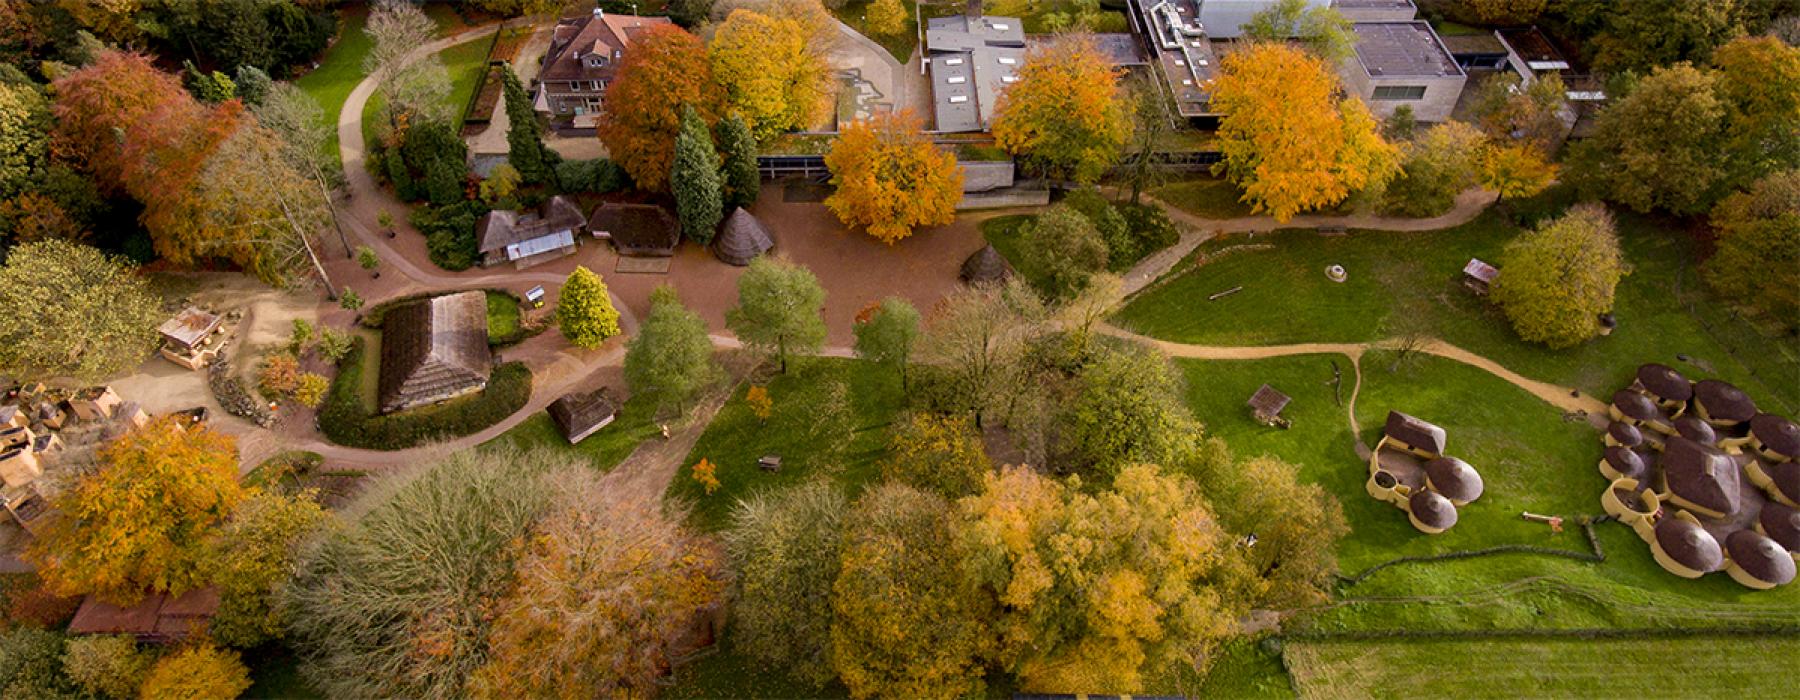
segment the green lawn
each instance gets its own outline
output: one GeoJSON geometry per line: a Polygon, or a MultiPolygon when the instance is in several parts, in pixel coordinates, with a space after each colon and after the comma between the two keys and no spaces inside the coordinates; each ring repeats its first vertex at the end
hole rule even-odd
{"type": "Polygon", "coordinates": [[[1800,657],[1800,639],[1789,637],[1674,638],[1670,639],[1517,639],[1466,641],[1388,641],[1345,643],[1287,643],[1286,658],[1295,675],[1295,684],[1307,697],[1444,697],[1469,698],[1580,697],[1765,698],[1792,696],[1791,661],[1800,657]]]}
{"type": "Polygon", "coordinates": [[[1632,271],[1618,286],[1614,308],[1621,325],[1615,333],[1568,350],[1555,351],[1519,340],[1502,314],[1460,286],[1460,270],[1470,257],[1496,262],[1501,248],[1521,229],[1492,211],[1463,226],[1432,232],[1355,231],[1347,237],[1322,237],[1310,230],[1290,229],[1257,236],[1233,235],[1207,242],[1196,254],[1227,253],[1137,296],[1113,319],[1120,325],[1152,337],[1195,344],[1264,345],[1310,342],[1363,342],[1385,337],[1384,325],[1415,318],[1433,335],[1494,360],[1526,376],[1606,396],[1628,381],[1636,365],[1652,361],[1670,363],[1697,377],[1714,376],[1738,383],[1769,409],[1793,414],[1800,405],[1800,338],[1763,338],[1703,291],[1692,264],[1701,255],[1697,244],[1683,233],[1649,218],[1618,212],[1621,240],[1632,271]],[[1348,282],[1332,283],[1323,272],[1331,264],[1345,266],[1348,282]],[[1241,292],[1209,302],[1207,295],[1241,286],[1241,292]]]}
{"type": "Polygon", "coordinates": [[[641,442],[657,437],[660,432],[652,402],[645,398],[633,398],[625,402],[614,421],[575,445],[570,445],[547,414],[540,412],[492,440],[487,445],[509,444],[518,447],[524,453],[534,453],[538,450],[565,452],[588,462],[599,471],[609,471],[629,455],[641,442]]]}
{"type": "MultiPolygon", "coordinates": [[[[436,54],[445,67],[451,80],[451,90],[443,103],[459,129],[464,110],[473,96],[486,65],[486,60],[492,41],[491,35],[454,45],[436,54]]],[[[376,123],[380,118],[384,101],[378,92],[372,95],[364,106],[362,127],[366,143],[373,143],[378,132],[376,123]]]]}
{"type": "Polygon", "coordinates": [[[367,18],[366,7],[347,8],[341,14],[341,29],[336,43],[329,49],[318,67],[295,80],[294,84],[315,100],[321,108],[325,124],[330,127],[330,134],[326,143],[327,153],[335,156],[338,150],[337,121],[340,112],[351,91],[367,75],[363,67],[364,60],[373,47],[372,40],[364,30],[367,18]]]}
{"type": "Polygon", "coordinates": [[[490,344],[505,345],[516,342],[522,337],[520,300],[510,294],[489,289],[486,293],[488,335],[490,344]]]}
{"type": "Polygon", "coordinates": [[[1239,201],[1242,191],[1234,184],[1221,178],[1199,177],[1165,184],[1150,190],[1150,194],[1161,201],[1203,218],[1221,219],[1251,216],[1251,206],[1239,201]]]}
{"type": "Polygon", "coordinates": [[[788,487],[819,475],[849,486],[853,492],[879,475],[878,461],[885,452],[887,428],[903,404],[897,374],[864,361],[832,358],[790,358],[788,374],[775,376],[766,386],[773,404],[773,414],[766,422],[757,420],[744,400],[748,385],[739,388],[702,434],[668,492],[668,497],[689,500],[695,505],[694,520],[704,530],[716,530],[723,527],[733,502],[760,489],[788,487]],[[818,409],[831,382],[845,381],[853,414],[853,431],[848,437],[814,430],[818,409]],[[706,494],[687,468],[704,458],[715,464],[721,487],[711,495],[706,494]],[[830,441],[847,440],[842,460],[829,461],[819,455],[830,441]],[[782,457],[781,471],[771,473],[758,469],[757,459],[770,453],[782,457]]]}
{"type": "Polygon", "coordinates": [[[1041,291],[1047,287],[1045,275],[1024,256],[1024,238],[1026,228],[1037,218],[1032,215],[1005,215],[989,218],[980,222],[979,227],[984,237],[1012,266],[1027,281],[1041,291]]]}

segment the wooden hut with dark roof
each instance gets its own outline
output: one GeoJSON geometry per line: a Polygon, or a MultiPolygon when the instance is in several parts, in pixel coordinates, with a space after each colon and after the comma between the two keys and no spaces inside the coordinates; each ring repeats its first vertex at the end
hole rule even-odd
{"type": "Polygon", "coordinates": [[[1490,291],[1492,285],[1496,282],[1499,275],[1499,270],[1491,264],[1476,258],[1471,258],[1465,265],[1463,269],[1463,285],[1476,294],[1485,297],[1490,291]]]}
{"type": "Polygon", "coordinates": [[[1668,571],[1684,578],[1698,578],[1723,567],[1724,559],[1723,550],[1715,538],[1696,522],[1690,514],[1679,512],[1671,517],[1664,517],[1655,524],[1651,544],[1654,559],[1668,571]]]}
{"type": "Polygon", "coordinates": [[[546,410],[570,444],[576,444],[612,422],[617,414],[617,404],[604,387],[593,392],[573,393],[562,396],[548,406],[546,410]]]}
{"type": "Polygon", "coordinates": [[[1792,461],[1769,463],[1753,459],[1746,464],[1744,471],[1752,483],[1766,491],[1772,500],[1800,509],[1800,462],[1792,461]]]}
{"type": "Polygon", "coordinates": [[[1764,413],[1751,418],[1748,447],[1758,453],[1761,458],[1774,462],[1800,460],[1800,426],[1793,421],[1780,416],[1764,413]]]}
{"type": "Polygon", "coordinates": [[[1662,454],[1660,462],[1667,488],[1667,500],[1673,504],[1709,518],[1720,518],[1736,512],[1741,504],[1740,469],[1730,457],[1716,448],[1678,437],[1671,438],[1662,454]]]}
{"type": "Polygon", "coordinates": [[[1769,502],[1764,505],[1754,526],[1755,530],[1783,546],[1793,557],[1800,558],[1800,509],[1776,502],[1769,502]]]}
{"type": "Polygon", "coordinates": [[[485,267],[510,262],[519,270],[574,254],[576,250],[575,235],[587,225],[587,220],[573,200],[561,195],[550,197],[539,211],[491,210],[477,222],[476,231],[477,247],[485,267]]]}
{"type": "Polygon", "coordinates": [[[1407,510],[1410,522],[1417,529],[1428,534],[1439,534],[1454,526],[1458,519],[1458,513],[1453,503],[1443,495],[1429,490],[1422,490],[1409,497],[1407,510]]]}
{"type": "Polygon", "coordinates": [[[1711,424],[1694,415],[1684,415],[1673,420],[1673,424],[1678,436],[1706,445],[1716,445],[1719,440],[1718,434],[1711,424]]]}
{"type": "Polygon", "coordinates": [[[1752,420],[1758,412],[1754,401],[1742,390],[1729,383],[1713,379],[1699,381],[1694,388],[1694,402],[1699,416],[1715,426],[1727,428],[1752,420]]]}
{"type": "Polygon", "coordinates": [[[1282,412],[1291,401],[1290,397],[1265,383],[1260,386],[1247,401],[1247,406],[1252,410],[1253,416],[1257,421],[1266,425],[1279,425],[1283,427],[1288,427],[1289,421],[1281,416],[1282,412]]]}
{"type": "Polygon", "coordinates": [[[1428,459],[1442,456],[1446,443],[1446,432],[1440,427],[1409,415],[1396,411],[1390,411],[1385,421],[1383,442],[1397,449],[1407,451],[1428,459]]]}
{"type": "Polygon", "coordinates": [[[609,240],[620,255],[630,257],[671,257],[681,241],[680,225],[669,212],[660,206],[649,204],[605,203],[594,210],[589,218],[589,228],[594,238],[609,240]]]}
{"type": "Polygon", "coordinates": [[[1654,363],[1648,363],[1638,367],[1632,387],[1646,393],[1665,409],[1673,410],[1682,409],[1693,395],[1693,383],[1679,372],[1665,365],[1654,363]]]}
{"type": "Polygon", "coordinates": [[[1456,506],[1461,507],[1478,499],[1484,491],[1484,482],[1479,473],[1471,466],[1462,460],[1454,457],[1440,457],[1427,461],[1424,465],[1427,487],[1445,496],[1456,506]]]}
{"type": "Polygon", "coordinates": [[[736,207],[724,223],[711,245],[711,250],[718,260],[734,266],[747,266],[756,257],[772,249],[774,242],[768,231],[756,217],[741,207],[736,207]]]}
{"type": "Polygon", "coordinates": [[[960,272],[960,280],[969,285],[998,284],[1005,283],[1014,273],[1012,267],[992,245],[987,245],[971,255],[963,262],[960,272]]]}
{"type": "Polygon", "coordinates": [[[1751,530],[1739,530],[1727,536],[1725,546],[1727,561],[1726,571],[1733,579],[1749,588],[1764,590],[1789,583],[1796,577],[1796,561],[1789,551],[1770,538],[1751,530]]]}
{"type": "Polygon", "coordinates": [[[1666,414],[1645,394],[1628,389],[1618,390],[1612,397],[1608,410],[1613,420],[1627,423],[1640,428],[1647,428],[1666,435],[1674,435],[1675,431],[1666,414]]]}
{"type": "Polygon", "coordinates": [[[388,310],[383,323],[378,400],[380,410],[385,413],[437,402],[484,389],[490,373],[492,360],[488,344],[485,294],[480,291],[466,291],[431,298],[388,310]]]}

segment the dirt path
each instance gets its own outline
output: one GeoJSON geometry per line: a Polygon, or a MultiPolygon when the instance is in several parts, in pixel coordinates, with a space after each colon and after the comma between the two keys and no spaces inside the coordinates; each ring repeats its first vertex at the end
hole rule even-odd
{"type": "Polygon", "coordinates": [[[694,446],[733,391],[731,385],[716,390],[701,401],[680,426],[672,430],[670,439],[658,441],[654,440],[643,442],[624,460],[605,476],[604,482],[609,491],[626,493],[627,498],[655,503],[660,501],[672,481],[676,477],[694,446]]]}

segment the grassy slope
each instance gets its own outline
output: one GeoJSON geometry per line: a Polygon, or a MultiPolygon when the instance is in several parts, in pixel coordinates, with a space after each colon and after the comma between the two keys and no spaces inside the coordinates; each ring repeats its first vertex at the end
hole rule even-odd
{"type": "Polygon", "coordinates": [[[508,338],[520,332],[520,301],[508,294],[487,291],[486,299],[488,334],[490,338],[508,338]]]}
{"type": "MultiPolygon", "coordinates": [[[[484,68],[491,40],[485,38],[468,41],[448,48],[436,54],[450,75],[452,90],[443,102],[454,119],[460,120],[464,110],[474,93],[484,68]]],[[[379,94],[373,94],[365,104],[363,115],[363,134],[366,142],[373,143],[377,133],[376,123],[382,113],[381,108],[384,102],[379,94]]]]}
{"type": "Polygon", "coordinates": [[[1036,288],[1042,290],[1046,286],[1044,274],[1034,266],[1024,257],[1024,229],[1036,219],[1033,215],[1005,215],[982,220],[979,227],[985,239],[1011,264],[1014,269],[1036,288]]]}
{"type": "Polygon", "coordinates": [[[1621,324],[1614,334],[1568,350],[1554,351],[1519,340],[1502,315],[1459,286],[1459,270],[1471,256],[1494,262],[1502,246],[1520,230],[1491,211],[1469,224],[1435,233],[1357,232],[1348,237],[1324,238],[1309,230],[1287,230],[1251,238],[1236,235],[1206,243],[1202,252],[1248,243],[1271,244],[1273,249],[1236,251],[1135,298],[1114,320],[1141,333],[1178,342],[1233,345],[1372,340],[1381,336],[1384,321],[1401,310],[1427,318],[1431,331],[1449,342],[1487,356],[1524,375],[1606,395],[1624,383],[1638,364],[1653,361],[1672,363],[1698,376],[1715,376],[1738,383],[1769,407],[1793,414],[1800,406],[1800,346],[1793,340],[1766,340],[1746,330],[1702,291],[1691,264],[1699,255],[1695,242],[1644,217],[1620,214],[1621,237],[1632,272],[1618,286],[1615,309],[1621,324]],[[1346,283],[1331,283],[1322,272],[1330,264],[1342,264],[1350,274],[1346,283]],[[1677,362],[1677,354],[1689,355],[1713,368],[1711,372],[1677,362]],[[1206,295],[1240,285],[1243,291],[1208,303],[1206,295]],[[1689,308],[1713,320],[1709,328],[1689,308]]]}
{"type": "Polygon", "coordinates": [[[819,474],[850,486],[853,492],[879,475],[878,461],[885,451],[886,427],[903,405],[897,376],[864,361],[830,358],[790,358],[788,374],[776,376],[766,385],[773,403],[773,414],[765,423],[756,419],[743,399],[747,386],[740,387],[703,433],[668,492],[669,497],[693,501],[695,522],[705,530],[723,528],[730,507],[735,501],[759,489],[791,486],[819,474]],[[835,380],[847,382],[855,427],[841,464],[828,464],[817,456],[827,442],[840,436],[811,434],[810,428],[828,385],[835,380]],[[686,468],[704,458],[714,463],[721,486],[714,494],[705,494],[686,468]],[[757,468],[757,459],[768,453],[783,457],[780,472],[768,473],[757,468]]]}
{"type": "Polygon", "coordinates": [[[510,444],[527,451],[541,449],[570,453],[590,463],[599,471],[609,471],[631,453],[638,444],[659,434],[659,429],[655,419],[655,407],[646,399],[633,399],[626,402],[613,422],[575,445],[570,445],[546,413],[536,414],[488,443],[488,445],[510,444]]]}
{"type": "Polygon", "coordinates": [[[1173,182],[1153,189],[1149,192],[1159,200],[1195,215],[1206,218],[1230,218],[1251,216],[1251,206],[1239,201],[1242,192],[1234,185],[1224,179],[1203,177],[1173,182]]]}
{"type": "Polygon", "coordinates": [[[1471,698],[1566,697],[1778,697],[1792,694],[1791,678],[1776,658],[1800,659],[1800,639],[1751,636],[1747,638],[1695,638],[1652,640],[1575,640],[1390,641],[1349,643],[1288,643],[1286,659],[1295,673],[1295,684],[1307,697],[1446,697],[1471,698]],[[1444,663],[1445,659],[1493,661],[1479,664],[1444,663]]]}
{"type": "Polygon", "coordinates": [[[335,125],[340,112],[351,91],[366,75],[362,63],[372,48],[372,40],[364,30],[367,18],[366,8],[347,8],[342,15],[342,26],[336,43],[330,48],[317,68],[295,80],[294,84],[320,104],[326,124],[332,127],[326,145],[328,153],[336,154],[339,146],[335,125]]]}

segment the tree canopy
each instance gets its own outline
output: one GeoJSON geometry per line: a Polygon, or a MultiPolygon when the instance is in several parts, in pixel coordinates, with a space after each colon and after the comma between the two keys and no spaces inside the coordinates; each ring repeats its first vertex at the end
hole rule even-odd
{"type": "Polygon", "coordinates": [[[597,132],[611,159],[622,167],[639,189],[655,192],[667,191],[683,107],[690,105],[707,125],[717,121],[723,101],[704,47],[698,38],[674,26],[653,24],[634,34],[632,50],[624,56],[614,82],[610,85],[597,132]]]}
{"type": "Polygon", "coordinates": [[[839,573],[840,552],[849,503],[841,490],[829,482],[816,480],[788,489],[759,491],[734,505],[724,539],[737,575],[733,611],[733,645],[765,663],[786,668],[792,676],[821,687],[835,676],[830,633],[834,625],[832,590],[839,573]]]}
{"type": "Polygon", "coordinates": [[[765,13],[754,9],[734,9],[716,29],[707,48],[712,69],[729,102],[745,116],[757,138],[766,140],[781,133],[814,127],[828,113],[836,87],[831,66],[804,17],[784,12],[765,13]]]}
{"type": "Polygon", "coordinates": [[[723,185],[720,178],[720,161],[707,125],[691,106],[683,106],[680,130],[676,138],[674,156],[669,180],[682,233],[690,240],[703,246],[711,241],[723,216],[723,185]]]}
{"type": "Polygon", "coordinates": [[[650,310],[637,332],[627,342],[623,368],[625,379],[633,395],[651,396],[661,408],[670,405],[683,406],[702,387],[715,379],[719,372],[712,359],[713,347],[704,320],[681,304],[673,287],[664,284],[652,292],[650,310]]]}
{"type": "Polygon", "coordinates": [[[757,256],[738,280],[738,304],[726,312],[727,327],[745,344],[776,355],[784,374],[790,352],[810,353],[823,345],[827,331],[822,317],[825,292],[811,271],[799,265],[767,256],[757,256]]]}
{"type": "Polygon", "coordinates": [[[890,296],[871,306],[858,316],[853,327],[855,340],[854,349],[858,356],[875,363],[894,366],[900,376],[903,390],[907,384],[907,367],[920,336],[920,314],[908,301],[896,296],[890,296]]]}
{"type": "Polygon", "coordinates": [[[1134,106],[1125,96],[1119,83],[1119,72],[1102,55],[1090,36],[1068,33],[1033,48],[1018,72],[1018,78],[999,98],[991,129],[999,147],[1023,159],[1028,166],[1053,177],[1088,183],[1094,182],[1114,164],[1132,130],[1131,111],[1134,106]]]}
{"type": "Polygon", "coordinates": [[[897,114],[879,114],[871,119],[854,121],[842,129],[825,158],[834,190],[824,203],[847,226],[860,227],[879,240],[892,244],[910,235],[916,227],[945,226],[955,219],[955,207],[962,197],[963,176],[952,153],[939,148],[921,130],[922,122],[908,111],[897,114]]]}
{"type": "Polygon", "coordinates": [[[1717,234],[1717,251],[1705,264],[1703,271],[1713,288],[1736,303],[1759,311],[1790,328],[1800,326],[1800,170],[1790,170],[1771,175],[1756,183],[1748,191],[1736,193],[1724,199],[1713,211],[1710,218],[1717,234]]]}
{"type": "Polygon", "coordinates": [[[888,456],[881,466],[884,478],[952,498],[966,496],[979,490],[984,476],[995,469],[988,457],[980,434],[974,428],[972,420],[966,415],[915,412],[895,422],[889,440],[888,456]]]}
{"type": "Polygon", "coordinates": [[[1109,253],[1104,239],[1087,217],[1067,204],[1058,204],[1038,215],[1025,232],[1025,256],[1031,266],[1042,272],[1044,291],[1053,299],[1067,299],[1075,296],[1085,289],[1091,276],[1106,269],[1109,253]]]}
{"type": "Polygon", "coordinates": [[[1547,222],[1507,243],[1500,257],[1501,274],[1493,286],[1492,296],[1522,338],[1558,349],[1567,348],[1600,334],[1599,315],[1612,311],[1615,287],[1624,273],[1624,264],[1611,215],[1599,204],[1580,204],[1561,217],[1547,222]]]}
{"type": "Polygon", "coordinates": [[[613,304],[607,286],[600,276],[583,266],[578,266],[570,274],[559,291],[555,315],[559,330],[570,343],[582,348],[596,348],[612,337],[620,334],[619,313],[613,304]]]}
{"type": "Polygon", "coordinates": [[[1594,136],[1578,145],[1572,157],[1577,164],[1574,172],[1585,189],[1642,212],[1657,208],[1688,215],[1706,210],[1727,173],[1717,149],[1723,141],[1725,107],[1715,94],[1715,75],[1684,63],[1668,68],[1659,68],[1642,80],[1630,94],[1601,111],[1594,136]]]}
{"type": "Polygon", "coordinates": [[[1463,122],[1450,121],[1433,126],[1402,147],[1404,155],[1399,175],[1388,186],[1385,194],[1388,208],[1404,215],[1419,217],[1435,216],[1449,210],[1461,192],[1477,183],[1486,137],[1479,131],[1463,122]]]}
{"type": "Polygon", "coordinates": [[[0,270],[0,371],[21,378],[47,378],[64,375],[92,381],[136,365],[156,346],[156,326],[163,320],[159,300],[142,277],[124,261],[87,246],[60,240],[49,240],[13,247],[0,270]]]}

